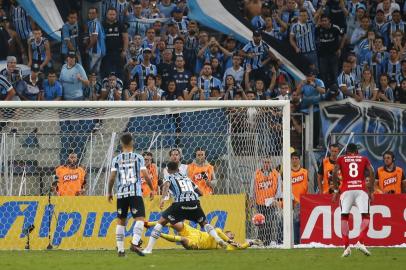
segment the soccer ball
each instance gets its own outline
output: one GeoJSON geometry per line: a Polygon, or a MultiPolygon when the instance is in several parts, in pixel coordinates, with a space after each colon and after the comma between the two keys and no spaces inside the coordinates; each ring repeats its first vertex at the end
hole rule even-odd
{"type": "Polygon", "coordinates": [[[265,216],[262,214],[258,213],[256,214],[252,217],[252,221],[255,226],[260,226],[264,224],[265,224],[265,216]]]}

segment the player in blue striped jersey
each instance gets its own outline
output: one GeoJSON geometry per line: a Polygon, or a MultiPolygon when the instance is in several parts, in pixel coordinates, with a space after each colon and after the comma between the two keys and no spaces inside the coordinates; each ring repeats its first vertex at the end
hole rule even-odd
{"type": "Polygon", "coordinates": [[[164,178],[160,203],[160,209],[163,209],[165,198],[171,193],[174,199],[174,201],[171,206],[161,213],[161,217],[156,225],[155,225],[147,246],[142,253],[146,254],[150,254],[156,241],[160,236],[162,228],[169,222],[173,225],[184,220],[189,220],[198,223],[211,236],[215,239],[218,244],[225,249],[227,245],[218,235],[213,226],[207,223],[206,217],[200,205],[199,197],[202,193],[194,183],[185,175],[179,172],[179,166],[177,162],[169,162],[167,165],[169,175],[164,178]]]}
{"type": "MultiPolygon", "coordinates": [[[[124,241],[126,221],[128,212],[128,208],[130,208],[131,214],[135,221],[130,249],[139,255],[144,256],[139,247],[144,225],[145,211],[144,203],[142,197],[142,185],[141,178],[145,179],[150,188],[153,189],[151,178],[147,169],[145,166],[144,159],[141,155],[135,153],[133,147],[133,140],[131,134],[127,133],[121,136],[120,140],[122,148],[122,152],[114,158],[112,162],[111,173],[108,186],[108,200],[110,203],[113,199],[112,191],[114,184],[116,181],[117,195],[117,216],[116,237],[118,253],[120,257],[125,255],[124,248],[124,241]]],[[[151,193],[150,198],[153,199],[153,193],[151,193]]]]}

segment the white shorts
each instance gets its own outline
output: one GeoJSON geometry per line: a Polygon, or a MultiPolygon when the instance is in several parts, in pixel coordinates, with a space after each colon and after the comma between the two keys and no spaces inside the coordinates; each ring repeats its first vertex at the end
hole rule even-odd
{"type": "Polygon", "coordinates": [[[344,192],[343,192],[340,197],[340,202],[341,214],[349,214],[352,206],[356,206],[361,214],[368,214],[369,212],[369,197],[367,193],[365,191],[361,190],[349,190],[344,192]]]}

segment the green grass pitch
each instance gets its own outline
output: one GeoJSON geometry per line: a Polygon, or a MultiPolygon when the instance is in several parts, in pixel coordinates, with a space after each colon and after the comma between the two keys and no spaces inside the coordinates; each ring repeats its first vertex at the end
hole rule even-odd
{"type": "Polygon", "coordinates": [[[203,269],[207,270],[214,269],[241,269],[252,270],[256,269],[267,270],[280,269],[287,270],[292,269],[311,270],[320,269],[327,270],[350,269],[354,270],[363,269],[372,269],[387,270],[406,269],[406,248],[371,248],[372,256],[367,257],[356,250],[352,250],[352,255],[347,258],[341,258],[342,249],[303,249],[283,250],[275,249],[263,250],[253,249],[238,251],[213,250],[207,251],[167,250],[155,250],[153,254],[146,257],[141,257],[127,251],[127,257],[119,258],[115,252],[111,251],[0,251],[0,270],[16,269],[43,270],[51,269],[55,270],[64,269],[70,270],[89,269],[103,270],[126,269],[159,269],[188,270],[203,269]]]}

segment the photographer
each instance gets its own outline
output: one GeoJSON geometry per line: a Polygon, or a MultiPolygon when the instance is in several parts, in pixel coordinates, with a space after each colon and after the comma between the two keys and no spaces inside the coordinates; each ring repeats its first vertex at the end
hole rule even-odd
{"type": "Polygon", "coordinates": [[[242,100],[246,100],[247,98],[244,91],[240,85],[238,84],[236,84],[235,78],[231,75],[227,75],[225,78],[225,89],[224,100],[234,100],[237,93],[240,95],[242,100]]]}
{"type": "Polygon", "coordinates": [[[100,100],[116,101],[122,99],[122,95],[123,83],[119,78],[118,79],[116,73],[112,72],[111,72],[108,77],[103,80],[102,84],[101,95],[100,100]]]}

